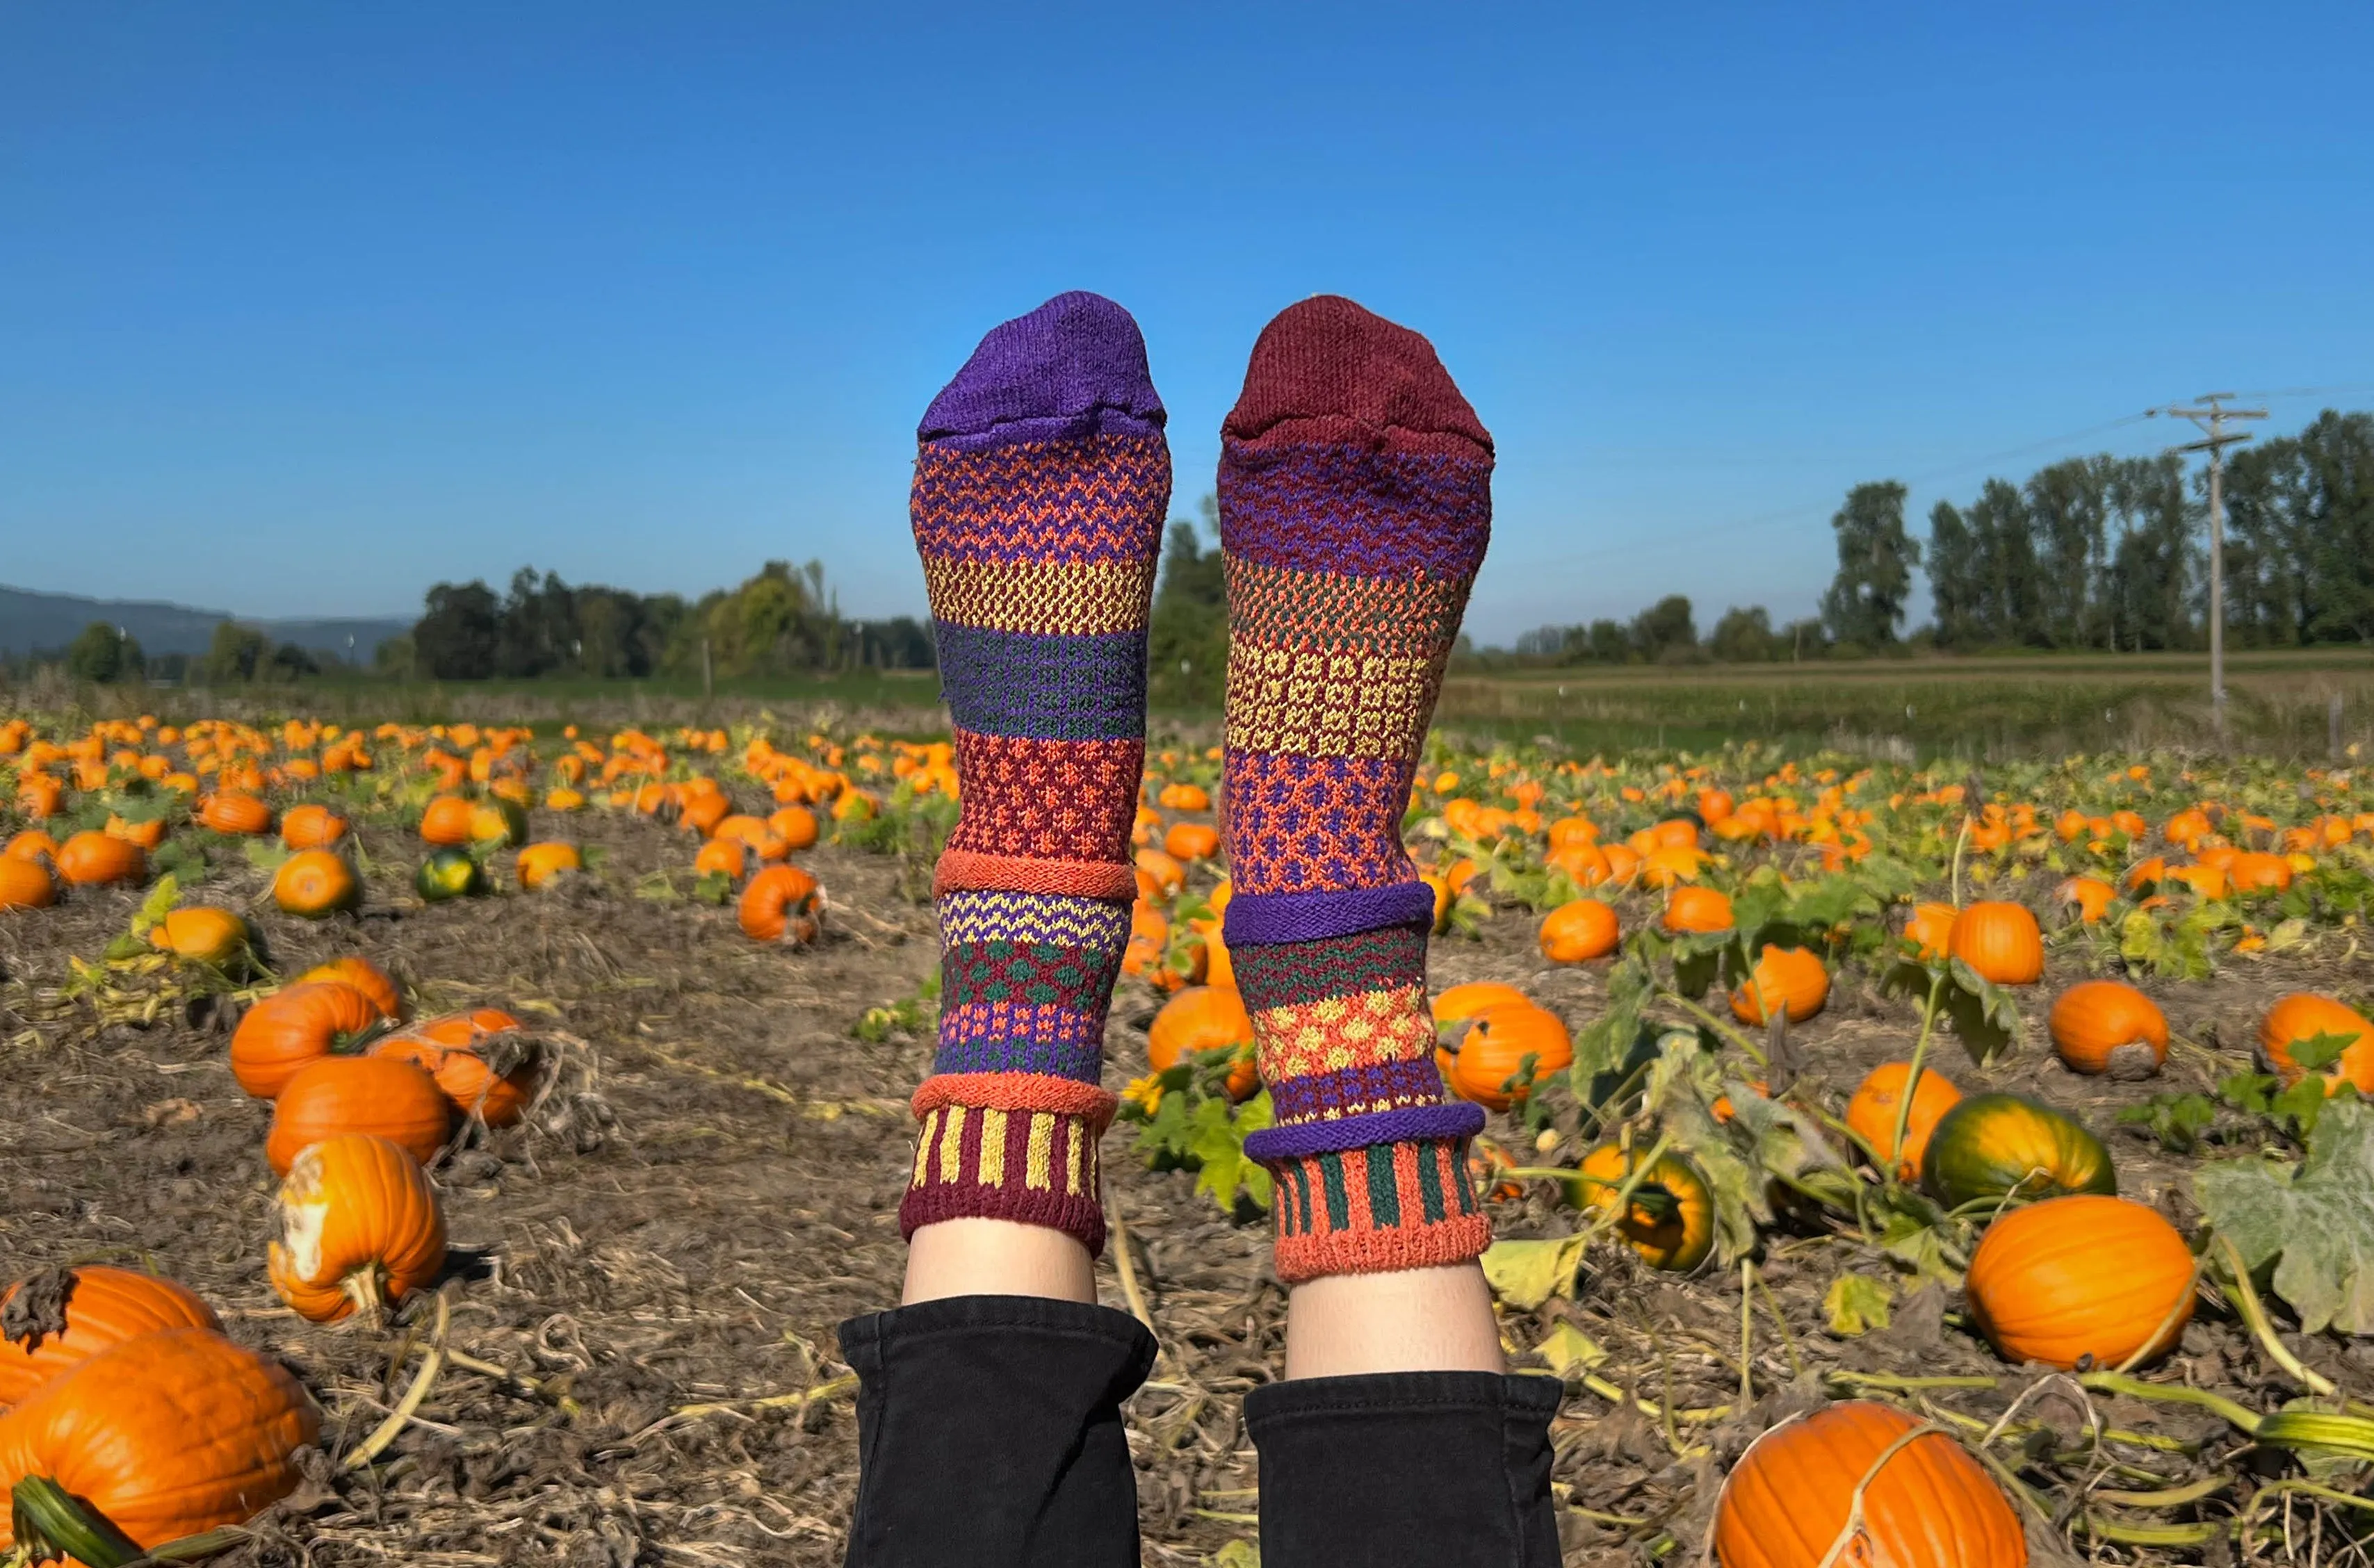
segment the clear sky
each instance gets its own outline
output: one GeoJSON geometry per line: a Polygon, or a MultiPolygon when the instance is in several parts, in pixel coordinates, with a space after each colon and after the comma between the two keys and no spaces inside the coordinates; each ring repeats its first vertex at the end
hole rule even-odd
{"type": "Polygon", "coordinates": [[[76,0],[0,7],[0,583],[104,595],[165,597],[265,616],[414,612],[429,582],[538,567],[648,591],[735,582],[770,556],[822,557],[853,613],[922,610],[903,509],[915,418],[986,327],[1065,288],[1104,291],[1138,314],[1171,419],[1182,515],[1210,486],[1218,427],[1261,323],[1310,292],[1344,292],[1429,334],[1500,443],[1496,536],[1469,620],[1483,642],[1689,592],[1705,625],[1733,602],[1806,614],[1834,565],[1827,518],[1854,481],[1910,480],[1917,525],[1931,503],[2071,451],[2153,450],[2180,431],[2120,417],[2206,391],[2274,392],[2273,427],[2297,427],[2322,403],[2374,406],[2374,5],[1158,5],[147,4],[76,0]]]}

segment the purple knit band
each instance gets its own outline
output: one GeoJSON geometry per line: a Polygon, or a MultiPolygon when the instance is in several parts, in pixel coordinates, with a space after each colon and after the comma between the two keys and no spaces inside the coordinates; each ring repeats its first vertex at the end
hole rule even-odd
{"type": "Polygon", "coordinates": [[[1240,893],[1231,897],[1224,914],[1224,942],[1230,946],[1241,943],[1272,945],[1327,940],[1389,927],[1410,925],[1431,927],[1434,914],[1434,894],[1421,880],[1387,887],[1273,894],[1240,893]]]}
{"type": "Polygon", "coordinates": [[[1263,1129],[1245,1137],[1244,1154],[1265,1165],[1312,1155],[1391,1143],[1469,1138],[1481,1131],[1487,1119],[1482,1106],[1466,1103],[1448,1103],[1263,1129]]]}
{"type": "Polygon", "coordinates": [[[1224,519],[1223,546],[1230,556],[1275,568],[1398,579],[1430,573],[1459,579],[1473,579],[1487,551],[1491,516],[1489,460],[1426,453],[1371,451],[1332,446],[1253,448],[1225,442],[1217,479],[1218,500],[1224,519]]]}
{"type": "Polygon", "coordinates": [[[1270,1086],[1276,1124],[1282,1126],[1390,1108],[1440,1104],[1443,1092],[1442,1075],[1433,1059],[1421,1058],[1363,1064],[1308,1077],[1286,1078],[1270,1086]]]}
{"type": "Polygon", "coordinates": [[[1075,291],[1057,296],[1031,312],[991,329],[960,371],[934,400],[918,427],[918,440],[971,451],[1025,441],[1082,439],[1104,434],[1149,435],[1159,433],[1168,417],[1151,381],[1143,337],[1133,317],[1117,303],[1092,293],[1075,291]]]}

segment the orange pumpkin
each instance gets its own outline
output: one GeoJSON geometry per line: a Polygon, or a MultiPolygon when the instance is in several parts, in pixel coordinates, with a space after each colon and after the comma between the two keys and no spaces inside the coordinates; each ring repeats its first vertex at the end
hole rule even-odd
{"type": "Polygon", "coordinates": [[[572,843],[547,841],[529,845],[520,850],[515,860],[515,872],[522,887],[536,890],[568,873],[582,871],[582,861],[579,849],[572,843]]]}
{"type": "Polygon", "coordinates": [[[1713,1547],[1722,1568],[1831,1568],[1832,1564],[1954,1565],[1957,1568],[2026,1568],[2027,1551],[2021,1522],[1986,1471],[1951,1436],[1937,1431],[1912,1436],[1921,1423],[1893,1405],[1851,1400],[1776,1425],[1749,1446],[1727,1478],[1715,1510],[1713,1547]],[[1861,1498],[1860,1528],[1848,1535],[1858,1492],[1861,1498]]]}
{"type": "Polygon", "coordinates": [[[184,961],[225,969],[244,968],[252,952],[253,935],[244,919],[230,911],[213,907],[194,906],[170,910],[147,933],[150,944],[184,961]]]}
{"type": "Polygon", "coordinates": [[[1906,921],[1903,936],[1920,962],[1933,962],[1946,957],[1959,911],[1952,905],[1933,902],[1916,905],[1906,921]]]}
{"type": "Polygon", "coordinates": [[[432,799],[425,809],[419,835],[426,843],[440,847],[461,847],[472,843],[472,802],[460,795],[445,794],[432,799]]]}
{"type": "Polygon", "coordinates": [[[339,981],[316,981],[292,986],[262,1000],[247,1010],[233,1034],[229,1059],[236,1080],[246,1093],[258,1099],[276,1099],[295,1073],[370,1031],[382,1018],[378,1007],[365,993],[339,981]]]}
{"type": "Polygon", "coordinates": [[[2343,1081],[2355,1085],[2360,1094],[2374,1095],[2374,1022],[2336,1000],[2311,993],[2292,993],[2278,1000],[2261,1024],[2259,1041],[2262,1061],[2288,1085],[2297,1082],[2307,1071],[2293,1059],[2292,1047],[2323,1037],[2347,1041],[2339,1059],[2324,1071],[2328,1093],[2343,1081]]]}
{"type": "Polygon", "coordinates": [[[1163,850],[1174,860],[1183,863],[1207,859],[1216,853],[1219,846],[1219,837],[1216,828],[1208,824],[1181,822],[1171,826],[1165,837],[1163,850]]]}
{"type": "Polygon", "coordinates": [[[1904,1145],[1900,1153],[1895,1149],[1896,1127],[1911,1064],[1893,1061],[1881,1064],[1866,1076],[1850,1101],[1846,1116],[1848,1125],[1883,1164],[1895,1157],[1897,1179],[1908,1182],[1919,1172],[1931,1137],[1939,1120],[1963,1098],[1958,1088],[1938,1072],[1924,1066],[1914,1090],[1911,1110],[1906,1118],[1904,1145]]]}
{"type": "Polygon", "coordinates": [[[2252,851],[2237,855],[2225,868],[2231,890],[2238,894],[2252,895],[2280,893],[2289,888],[2294,873],[2290,863],[2284,856],[2265,852],[2252,851]]]}
{"type": "Polygon", "coordinates": [[[300,985],[328,980],[345,984],[364,994],[383,1019],[400,1020],[405,1011],[401,994],[394,980],[382,969],[367,958],[349,954],[327,961],[300,975],[295,984],[300,985]]]}
{"type": "Polygon", "coordinates": [[[149,1274],[106,1266],[93,1265],[46,1271],[0,1292],[0,1318],[28,1317],[30,1324],[0,1340],[0,1410],[22,1402],[42,1385],[98,1353],[139,1335],[176,1328],[197,1328],[220,1331],[220,1322],[201,1298],[178,1283],[149,1274]],[[23,1293],[29,1307],[8,1308],[23,1293]]]}
{"type": "Polygon", "coordinates": [[[1457,1096],[1493,1110],[1505,1110],[1529,1094],[1525,1086],[1510,1087],[1510,1081],[1520,1073],[1528,1056],[1534,1059],[1534,1075],[1538,1080],[1564,1071],[1572,1064],[1572,1042],[1562,1019],[1528,1000],[1487,1005],[1469,1019],[1464,1032],[1441,1045],[1437,1059],[1449,1089],[1457,1096]]]}
{"type": "Polygon", "coordinates": [[[1686,884],[1673,888],[1660,922],[1668,932],[1719,933],[1732,930],[1735,919],[1729,896],[1715,889],[1686,884]]]}
{"type": "Polygon", "coordinates": [[[753,877],[742,894],[736,909],[741,930],[756,942],[799,946],[813,942],[819,933],[823,905],[822,891],[815,878],[797,867],[780,864],[769,866],[753,877]]]}
{"type": "Polygon", "coordinates": [[[2097,924],[2104,918],[2116,896],[2116,890],[2108,883],[2093,876],[2074,876],[2062,883],[2055,895],[2064,907],[2074,910],[2080,921],[2088,925],[2097,924]]]}
{"type": "Polygon", "coordinates": [[[54,903],[56,893],[54,883],[46,866],[30,859],[0,857],[0,909],[48,907],[54,903]]]}
{"type": "Polygon", "coordinates": [[[766,819],[767,825],[784,845],[786,852],[794,852],[814,847],[819,839],[819,825],[815,813],[804,806],[787,805],[770,814],[766,819]]]}
{"type": "Polygon", "coordinates": [[[394,1058],[369,1055],[358,1057],[328,1056],[303,1067],[290,1076],[276,1099],[265,1146],[266,1160],[276,1174],[287,1176],[299,1153],[325,1139],[347,1133],[368,1133],[394,1142],[425,1165],[443,1148],[451,1130],[452,1105],[434,1079],[415,1063],[394,1058]]]}
{"type": "Polygon", "coordinates": [[[1532,1005],[1531,999],[1518,989],[1501,982],[1475,981],[1451,987],[1438,995],[1431,1004],[1432,1018],[1438,1027],[1474,1017],[1487,1007],[1507,1003],[1532,1005]]]}
{"type": "Polygon", "coordinates": [[[2128,1081],[2156,1074],[2167,1057],[2168,1037],[2167,1020],[2158,1006],[2130,984],[2109,980],[2091,980],[2071,987],[2057,999],[2049,1015],[2049,1032],[2061,1060],[2073,1071],[2128,1081]]]}
{"type": "Polygon", "coordinates": [[[1998,901],[1974,903],[1957,915],[1948,946],[1950,955],[1969,965],[1980,977],[1995,985],[2020,986],[2034,984],[2041,977],[2044,959],[2040,929],[2034,914],[2022,905],[1998,901]]]}
{"type": "MultiPolygon", "coordinates": [[[[29,1477],[45,1477],[94,1509],[145,1550],[245,1520],[294,1490],[301,1477],[296,1455],[320,1437],[320,1414],[300,1386],[278,1363],[205,1328],[189,1327],[140,1335],[89,1357],[0,1418],[0,1496],[29,1477]]],[[[16,1544],[7,1512],[0,1509],[0,1548],[16,1544]]]]}
{"type": "Polygon", "coordinates": [[[1160,1009],[1148,1031],[1149,1067],[1160,1073],[1201,1053],[1225,1048],[1236,1051],[1225,1086],[1231,1100],[1248,1100],[1260,1087],[1252,1022],[1240,994],[1232,988],[1200,986],[1182,989],[1160,1009]]]}
{"type": "Polygon", "coordinates": [[[439,1202],[425,1173],[408,1150],[380,1137],[348,1133],[316,1142],[297,1157],[276,1199],[266,1271],[275,1290],[299,1315],[316,1323],[340,1320],[359,1309],[369,1314],[433,1282],[446,1258],[446,1233],[439,1202]]]}
{"type": "Polygon", "coordinates": [[[136,844],[146,850],[154,851],[164,843],[170,825],[163,817],[155,817],[135,822],[112,813],[103,828],[107,833],[136,844]]]}
{"type": "Polygon", "coordinates": [[[2139,1354],[2148,1362],[2174,1347],[2192,1312],[2195,1264],[2180,1234],[2156,1210],[2130,1199],[2089,1194],[2051,1199],[2011,1211],[1990,1224],[1970,1260],[1966,1285],[1972,1317],[1999,1352],[2015,1363],[2039,1363],[2067,1371],[2089,1355],[2098,1366],[2119,1367],[2139,1354]]]}
{"type": "Polygon", "coordinates": [[[731,801],[721,792],[703,792],[688,797],[679,809],[676,824],[682,829],[702,836],[715,835],[721,825],[732,817],[731,801]]]}
{"type": "Polygon", "coordinates": [[[1751,1025],[1763,1025],[1775,1009],[1784,1011],[1791,1023],[1801,1023],[1817,1014],[1826,1003],[1830,985],[1829,974],[1818,955],[1804,948],[1787,948],[1766,944],[1749,979],[1733,993],[1730,1003],[1737,1019],[1751,1025]]]}
{"type": "Polygon", "coordinates": [[[97,831],[74,833],[60,847],[54,858],[58,873],[66,883],[76,885],[98,885],[145,881],[147,873],[147,854],[137,844],[97,831]]]}
{"type": "Polygon", "coordinates": [[[1201,812],[1209,810],[1211,802],[1206,790],[1192,783],[1175,782],[1164,786],[1158,792],[1158,803],[1167,810],[1184,812],[1201,812]]]}
{"type": "Polygon", "coordinates": [[[348,826],[346,819],[323,805],[309,803],[294,807],[283,814],[280,828],[283,844],[292,850],[330,849],[347,837],[348,826]]]}
{"type": "Polygon", "coordinates": [[[25,860],[37,863],[46,860],[53,860],[60,846],[53,836],[41,829],[26,829],[11,837],[5,847],[0,848],[0,859],[25,860]]]}
{"type": "Polygon", "coordinates": [[[747,847],[739,838],[713,837],[705,841],[696,853],[692,867],[695,876],[722,875],[737,883],[746,872],[748,858],[747,847]]]}
{"type": "Polygon", "coordinates": [[[540,1072],[540,1058],[518,1019],[499,1010],[488,1008],[431,1019],[374,1043],[368,1054],[409,1061],[430,1074],[457,1111],[496,1129],[517,1124],[534,1096],[540,1072]]]}
{"type": "Polygon", "coordinates": [[[327,849],[308,849],[293,855],[276,871],[271,886],[275,902],[282,911],[303,918],[317,919],[354,908],[360,903],[360,885],[351,867],[337,852],[327,849]]]}
{"type": "Polygon", "coordinates": [[[1161,849],[1146,848],[1135,852],[1134,865],[1138,896],[1149,902],[1163,903],[1174,898],[1183,885],[1185,871],[1178,860],[1161,849]]]}
{"type": "Polygon", "coordinates": [[[1614,909],[1601,900],[1585,898],[1570,901],[1550,911],[1544,919],[1537,937],[1542,954],[1555,964],[1578,964],[1602,958],[1616,951],[1621,940],[1621,925],[1614,909]]]}
{"type": "Polygon", "coordinates": [[[199,825],[215,832],[228,835],[253,836],[266,834],[271,830],[273,820],[272,809],[263,801],[248,794],[227,790],[207,796],[201,801],[194,814],[199,825]]]}

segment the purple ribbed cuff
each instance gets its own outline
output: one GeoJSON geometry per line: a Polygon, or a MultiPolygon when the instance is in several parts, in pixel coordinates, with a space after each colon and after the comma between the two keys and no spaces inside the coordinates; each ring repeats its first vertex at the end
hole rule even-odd
{"type": "Polygon", "coordinates": [[[1483,1107],[1470,1104],[1451,1103],[1262,1129],[1244,1139],[1245,1156],[1267,1165],[1303,1157],[1382,1144],[1469,1138],[1481,1131],[1487,1118],[1483,1107]]]}
{"type": "Polygon", "coordinates": [[[1416,881],[1382,888],[1271,894],[1236,893],[1231,898],[1224,914],[1224,939],[1227,943],[1279,944],[1328,940],[1395,926],[1415,925],[1431,929],[1434,913],[1434,893],[1423,881],[1416,881]]]}

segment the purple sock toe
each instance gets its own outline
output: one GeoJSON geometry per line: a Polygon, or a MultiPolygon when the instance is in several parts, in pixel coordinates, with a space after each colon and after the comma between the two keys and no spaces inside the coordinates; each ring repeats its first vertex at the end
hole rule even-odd
{"type": "Polygon", "coordinates": [[[996,327],[987,333],[964,367],[930,404],[918,429],[918,440],[971,451],[1017,442],[1084,439],[1103,434],[1148,435],[1159,433],[1168,417],[1152,383],[1143,337],[1134,318],[1120,305],[1094,293],[1076,291],[1057,296],[1036,310],[996,327]]]}

